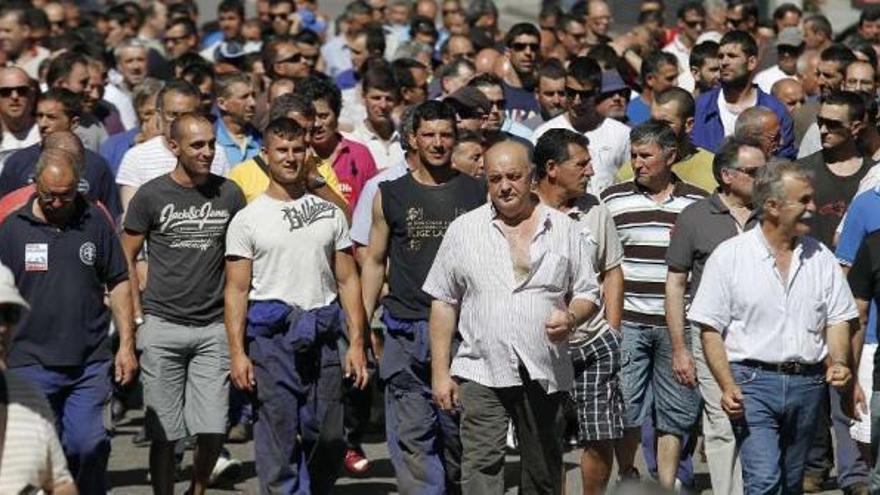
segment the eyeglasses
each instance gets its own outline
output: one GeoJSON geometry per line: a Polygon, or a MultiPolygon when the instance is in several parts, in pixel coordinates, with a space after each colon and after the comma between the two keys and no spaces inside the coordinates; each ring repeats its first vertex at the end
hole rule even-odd
{"type": "Polygon", "coordinates": [[[537,52],[541,46],[537,43],[531,43],[515,42],[510,45],[514,51],[520,52],[524,51],[528,48],[533,52],[537,52]]]}
{"type": "Polygon", "coordinates": [[[283,63],[301,63],[304,61],[308,61],[314,63],[318,60],[318,55],[313,55],[309,56],[302,54],[298,53],[289,57],[275,62],[280,64],[283,63]]]}
{"type": "Polygon", "coordinates": [[[268,18],[272,21],[279,20],[289,20],[289,18],[290,14],[286,13],[278,13],[274,14],[270,13],[268,18]]]}
{"type": "Polygon", "coordinates": [[[0,97],[4,98],[8,98],[14,95],[21,97],[24,97],[29,95],[32,89],[28,86],[15,86],[13,87],[0,87],[0,97]]]}
{"type": "Polygon", "coordinates": [[[565,87],[565,92],[567,99],[574,101],[575,99],[580,98],[582,102],[592,98],[596,96],[597,92],[595,89],[581,90],[573,89],[575,88],[565,87]]]}
{"type": "Polygon", "coordinates": [[[844,129],[846,124],[843,122],[836,120],[824,118],[820,116],[817,119],[817,124],[819,128],[825,127],[828,131],[839,131],[844,129]]]}
{"type": "Polygon", "coordinates": [[[757,175],[761,168],[762,167],[751,167],[747,168],[733,168],[731,169],[748,176],[754,179],[757,175]]]}
{"type": "Polygon", "coordinates": [[[167,36],[163,38],[164,43],[167,44],[177,44],[183,41],[191,35],[183,35],[181,36],[174,37],[170,36],[167,36]]]}
{"type": "Polygon", "coordinates": [[[45,191],[41,191],[38,189],[36,193],[38,198],[41,202],[48,203],[54,203],[57,199],[63,203],[68,203],[74,200],[79,192],[75,189],[65,193],[56,193],[45,191]]]}

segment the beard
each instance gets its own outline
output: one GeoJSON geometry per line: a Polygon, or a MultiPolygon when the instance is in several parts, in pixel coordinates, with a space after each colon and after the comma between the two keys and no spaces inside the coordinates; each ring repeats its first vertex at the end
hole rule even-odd
{"type": "Polygon", "coordinates": [[[746,73],[739,76],[737,76],[728,81],[721,80],[720,82],[723,89],[727,89],[738,90],[744,89],[749,83],[749,75],[750,74],[746,73]]]}

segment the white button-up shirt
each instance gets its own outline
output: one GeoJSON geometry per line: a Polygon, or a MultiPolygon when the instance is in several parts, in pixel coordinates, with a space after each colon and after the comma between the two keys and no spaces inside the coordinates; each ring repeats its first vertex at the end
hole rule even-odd
{"type": "Polygon", "coordinates": [[[806,236],[800,239],[792,255],[787,281],[782,279],[761,228],[757,227],[722,243],[709,258],[698,290],[687,316],[692,321],[722,332],[729,361],[755,360],[769,363],[798,362],[811,364],[821,362],[826,356],[825,333],[826,327],[857,318],[858,314],[850,289],[833,253],[816,239],[806,236]]]}
{"type": "Polygon", "coordinates": [[[549,393],[571,389],[573,371],[567,343],[551,343],[546,333],[545,324],[554,308],[566,309],[566,297],[587,299],[598,305],[597,275],[591,263],[590,245],[582,235],[583,229],[563,213],[540,204],[536,213],[541,219],[530,246],[531,270],[523,281],[516,281],[510,255],[510,248],[490,203],[459,217],[450,224],[423,287],[433,298],[460,307],[458,330],[463,340],[452,362],[451,375],[494,388],[521,386],[522,382],[519,372],[520,365],[525,367],[531,379],[537,381],[549,393]]]}

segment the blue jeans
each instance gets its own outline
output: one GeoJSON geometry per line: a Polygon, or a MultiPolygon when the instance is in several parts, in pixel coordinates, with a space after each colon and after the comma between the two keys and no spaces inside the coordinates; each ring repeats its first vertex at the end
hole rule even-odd
{"type": "Polygon", "coordinates": [[[880,493],[880,452],[878,448],[880,445],[880,391],[874,390],[871,400],[870,408],[871,414],[871,456],[874,460],[874,465],[869,475],[869,489],[872,494],[876,494],[880,493]]]}
{"type": "Polygon", "coordinates": [[[110,436],[105,421],[109,412],[106,407],[111,396],[110,360],[92,362],[82,367],[46,367],[37,364],[13,368],[10,371],[36,385],[46,396],[55,416],[56,426],[70,469],[80,493],[87,494],[101,494],[107,492],[106,473],[110,450],[110,436]]]}
{"type": "Polygon", "coordinates": [[[733,428],[740,451],[745,495],[801,494],[806,458],[818,420],[819,409],[817,405],[823,398],[826,385],[823,373],[819,372],[805,375],[792,375],[770,371],[731,362],[733,377],[742,390],[745,414],[743,418],[733,421],[733,428]]]}

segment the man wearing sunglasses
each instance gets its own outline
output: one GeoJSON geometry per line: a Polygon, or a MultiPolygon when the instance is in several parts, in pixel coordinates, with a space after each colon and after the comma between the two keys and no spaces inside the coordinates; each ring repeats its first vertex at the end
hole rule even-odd
{"type": "Polygon", "coordinates": [[[778,81],[787,78],[798,77],[797,62],[801,54],[803,54],[805,47],[803,36],[799,28],[793,27],[782,30],[779,34],[776,40],[776,49],[778,57],[778,63],[775,65],[758,73],[755,78],[754,82],[766,93],[770,93],[773,85],[778,81]]]}
{"type": "Polygon", "coordinates": [[[35,94],[31,81],[23,69],[14,67],[0,69],[0,122],[3,130],[0,145],[0,152],[20,149],[38,143],[41,138],[34,118],[35,94]]]}
{"type": "Polygon", "coordinates": [[[629,127],[619,121],[605,117],[596,111],[596,99],[602,85],[602,72],[597,62],[588,57],[577,57],[570,63],[565,80],[567,111],[538,127],[531,136],[533,144],[549,129],[566,128],[586,135],[589,140],[589,149],[595,174],[588,187],[588,192],[597,195],[606,187],[612,184],[619,167],[630,158],[629,127]]]}
{"type": "Polygon", "coordinates": [[[664,47],[663,51],[675,56],[678,64],[679,72],[678,86],[692,93],[695,86],[695,80],[690,71],[690,54],[705,26],[705,19],[706,13],[702,3],[697,1],[690,1],[681,6],[678,11],[678,33],[672,41],[664,47]]]}
{"type": "Polygon", "coordinates": [[[199,45],[198,31],[196,26],[191,19],[179,17],[169,22],[163,38],[163,44],[165,48],[165,52],[169,62],[176,60],[181,56],[186,53],[195,51],[199,45]]]}
{"type": "Polygon", "coordinates": [[[30,306],[40,310],[27,313],[18,323],[6,363],[9,371],[34,383],[53,406],[58,432],[74,478],[81,493],[107,493],[106,474],[110,448],[110,438],[104,422],[104,412],[111,390],[111,353],[108,331],[112,311],[120,337],[120,348],[115,357],[115,382],[125,386],[135,378],[138,366],[135,354],[133,311],[127,266],[114,227],[100,208],[87,200],[77,189],[81,172],[72,154],[52,147],[41,154],[36,166],[36,192],[26,204],[6,219],[0,228],[0,261],[11,268],[20,291],[30,306]],[[108,291],[110,306],[104,302],[108,291]]]}
{"type": "Polygon", "coordinates": [[[511,27],[505,38],[506,49],[505,53],[513,72],[506,74],[503,88],[506,105],[505,110],[507,117],[519,122],[539,113],[540,109],[535,97],[536,75],[540,53],[540,32],[532,23],[520,23],[511,27]]]}

